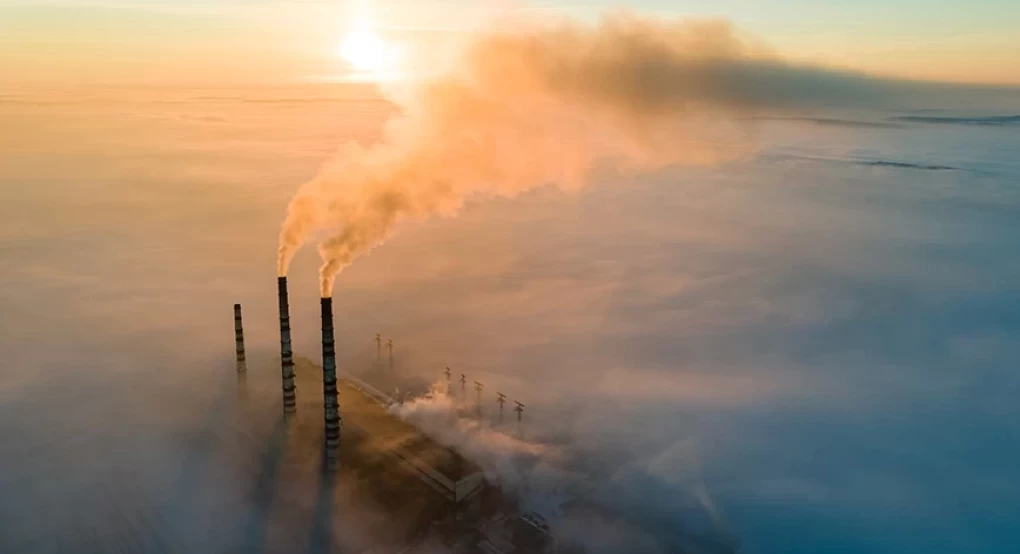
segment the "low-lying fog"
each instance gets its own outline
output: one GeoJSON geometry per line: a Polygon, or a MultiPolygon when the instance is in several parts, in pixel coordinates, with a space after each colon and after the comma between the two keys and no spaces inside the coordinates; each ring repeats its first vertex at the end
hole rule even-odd
{"type": "MultiPolygon", "coordinates": [[[[428,380],[439,379],[446,364],[476,380],[526,403],[526,436],[572,443],[615,469],[606,482],[616,506],[659,530],[681,525],[693,472],[704,485],[718,518],[750,554],[936,552],[993,554],[1020,551],[1020,389],[1016,369],[1020,360],[1020,130],[1010,112],[889,112],[754,121],[762,149],[749,159],[706,169],[668,169],[635,179],[607,173],[579,195],[543,188],[518,198],[470,202],[460,216],[412,225],[345,271],[336,282],[336,331],[341,357],[372,351],[375,332],[394,339],[401,365],[428,380]]],[[[222,552],[256,545],[273,519],[258,502],[267,488],[231,468],[261,454],[278,409],[276,238],[287,201],[343,141],[376,139],[389,108],[365,88],[321,84],[297,89],[109,89],[38,94],[8,90],[0,98],[0,352],[0,552],[134,551],[222,552]],[[243,403],[234,371],[231,304],[243,303],[250,367],[243,403]]],[[[309,247],[296,257],[290,276],[295,351],[318,358],[318,259],[309,247]]]]}

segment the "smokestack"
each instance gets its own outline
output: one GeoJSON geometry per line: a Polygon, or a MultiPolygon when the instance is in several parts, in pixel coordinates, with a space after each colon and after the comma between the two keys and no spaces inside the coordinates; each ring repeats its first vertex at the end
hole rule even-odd
{"type": "Polygon", "coordinates": [[[283,408],[285,413],[294,413],[296,409],[296,394],[289,319],[289,306],[287,282],[287,277],[278,277],[278,287],[280,331],[282,378],[283,408]]]}
{"type": "Polygon", "coordinates": [[[340,440],[340,419],[338,407],[337,390],[336,362],[333,323],[332,304],[332,297],[322,297],[321,302],[322,332],[323,393],[324,400],[325,437],[327,464],[328,469],[335,469],[338,459],[340,440]]]}
{"type": "Polygon", "coordinates": [[[240,372],[246,371],[245,352],[242,319],[241,304],[234,304],[235,341],[236,345],[236,351],[237,371],[240,372]]]}

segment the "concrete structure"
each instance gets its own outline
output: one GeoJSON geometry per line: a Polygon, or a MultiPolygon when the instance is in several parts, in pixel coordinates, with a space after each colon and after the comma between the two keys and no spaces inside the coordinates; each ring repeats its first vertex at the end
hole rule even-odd
{"type": "Polygon", "coordinates": [[[246,363],[242,318],[241,304],[234,304],[235,347],[236,353],[237,371],[241,372],[246,370],[246,363]]]}
{"type": "Polygon", "coordinates": [[[278,287],[281,357],[281,368],[284,413],[292,413],[296,411],[296,390],[294,378],[294,369],[289,318],[289,304],[287,282],[287,277],[278,277],[278,287]]]}
{"type": "Polygon", "coordinates": [[[340,419],[337,392],[336,361],[333,323],[332,302],[332,297],[321,298],[322,342],[322,365],[324,408],[326,459],[328,469],[334,469],[339,461],[340,435],[340,419]]]}

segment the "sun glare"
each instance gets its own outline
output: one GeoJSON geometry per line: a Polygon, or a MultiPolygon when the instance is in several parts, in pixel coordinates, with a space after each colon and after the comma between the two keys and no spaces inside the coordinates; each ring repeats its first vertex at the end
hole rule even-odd
{"type": "Polygon", "coordinates": [[[381,73],[385,70],[391,56],[389,46],[369,28],[360,27],[351,31],[344,39],[340,45],[338,51],[339,55],[352,66],[354,70],[363,73],[381,73]]]}

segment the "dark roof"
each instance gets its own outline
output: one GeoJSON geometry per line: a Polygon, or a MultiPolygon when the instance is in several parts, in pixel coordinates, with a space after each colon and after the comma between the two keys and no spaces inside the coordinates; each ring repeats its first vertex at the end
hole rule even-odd
{"type": "MultiPolygon", "coordinates": [[[[356,383],[338,376],[338,399],[343,425],[354,425],[370,437],[371,444],[384,449],[399,447],[455,483],[463,478],[482,471],[477,465],[465,459],[455,450],[440,444],[414,426],[392,413],[382,404],[370,395],[362,391],[356,383]]],[[[321,391],[321,366],[306,358],[295,357],[295,372],[302,391],[314,390],[315,382],[321,391]]]]}

